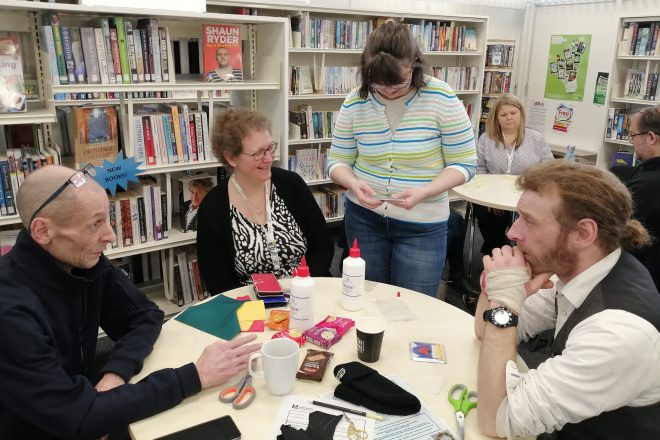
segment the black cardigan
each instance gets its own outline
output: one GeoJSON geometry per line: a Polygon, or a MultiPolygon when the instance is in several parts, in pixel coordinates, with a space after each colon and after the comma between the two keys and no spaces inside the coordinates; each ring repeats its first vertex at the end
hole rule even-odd
{"type": "MultiPolygon", "coordinates": [[[[230,219],[230,207],[228,189],[229,177],[221,182],[206,195],[198,211],[197,222],[197,257],[202,278],[209,292],[214,295],[242,286],[234,267],[235,252],[230,219]]],[[[329,276],[329,267],[332,261],[334,249],[323,215],[311,192],[302,178],[296,173],[273,167],[271,180],[281,198],[301,229],[307,242],[306,260],[312,276],[329,276]]]]}

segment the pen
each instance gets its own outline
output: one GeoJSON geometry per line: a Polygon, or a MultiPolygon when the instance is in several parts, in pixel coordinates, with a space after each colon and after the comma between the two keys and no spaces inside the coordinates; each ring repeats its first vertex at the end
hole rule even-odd
{"type": "Polygon", "coordinates": [[[357,415],[370,418],[372,419],[381,421],[384,420],[383,416],[377,414],[365,412],[349,408],[339,406],[319,401],[313,400],[312,404],[324,407],[357,415]]]}

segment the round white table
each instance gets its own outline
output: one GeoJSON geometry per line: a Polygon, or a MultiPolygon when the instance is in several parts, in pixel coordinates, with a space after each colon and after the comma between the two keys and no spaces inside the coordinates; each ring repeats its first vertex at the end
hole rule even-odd
{"type": "Polygon", "coordinates": [[[467,201],[488,207],[510,211],[515,211],[520,197],[521,193],[515,186],[515,182],[518,176],[514,175],[498,174],[478,174],[470,181],[460,186],[453,188],[453,193],[458,197],[467,201]]]}
{"type": "MultiPolygon", "coordinates": [[[[478,356],[480,344],[473,332],[473,316],[437,299],[415,292],[383,284],[366,282],[365,308],[358,312],[347,312],[340,307],[341,278],[316,278],[315,299],[315,322],[332,313],[353,319],[366,315],[382,316],[373,299],[395,299],[397,291],[401,291],[401,300],[411,309],[417,319],[413,321],[389,322],[385,331],[380,360],[369,365],[383,375],[396,373],[407,383],[422,402],[456,433],[455,414],[447,399],[448,390],[455,383],[464,383],[472,390],[476,390],[478,356]],[[409,341],[434,342],[445,344],[447,364],[415,362],[409,358],[409,341]]],[[[147,419],[132,424],[129,431],[135,440],[151,439],[228,414],[232,416],[246,440],[268,440],[282,397],[270,395],[263,380],[256,379],[252,382],[258,394],[251,406],[243,410],[236,410],[218,400],[219,387],[205,390],[183,401],[179,406],[147,419]]],[[[177,367],[198,359],[204,347],[218,339],[210,335],[173,319],[165,323],[152,353],[145,361],[143,371],[132,380],[136,382],[149,373],[167,367],[177,367]]],[[[353,327],[340,341],[328,349],[335,354],[321,383],[297,379],[292,394],[317,398],[319,394],[333,390],[340,383],[333,377],[333,369],[338,364],[357,360],[356,332],[353,327]]],[[[476,409],[466,417],[466,437],[472,440],[487,438],[479,433],[476,409]]],[[[247,294],[254,296],[249,287],[232,290],[228,295],[234,297],[247,294]]],[[[269,340],[274,332],[267,328],[264,333],[257,333],[261,342],[269,340]]],[[[300,352],[299,366],[308,348],[320,348],[307,342],[300,352]]],[[[236,383],[240,376],[229,380],[230,384],[236,383]]]]}

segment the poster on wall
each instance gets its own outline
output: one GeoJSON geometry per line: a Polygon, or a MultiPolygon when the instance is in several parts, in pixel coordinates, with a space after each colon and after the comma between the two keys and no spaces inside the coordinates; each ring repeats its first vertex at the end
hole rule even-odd
{"type": "Polygon", "coordinates": [[[546,77],[545,98],[576,101],[583,101],[590,47],[591,35],[551,35],[547,72],[546,77]]]}
{"type": "Polygon", "coordinates": [[[574,115],[574,110],[572,106],[568,104],[561,103],[557,107],[555,112],[553,126],[552,128],[554,132],[559,133],[568,133],[570,127],[573,121],[574,115]]]}
{"type": "Polygon", "coordinates": [[[608,83],[609,73],[605,72],[598,72],[595,87],[593,101],[594,104],[601,104],[599,105],[605,104],[608,83]]]}

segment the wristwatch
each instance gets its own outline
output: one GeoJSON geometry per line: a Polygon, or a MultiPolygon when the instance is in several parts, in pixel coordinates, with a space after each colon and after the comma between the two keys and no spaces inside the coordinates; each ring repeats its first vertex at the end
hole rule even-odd
{"type": "Polygon", "coordinates": [[[513,312],[507,308],[503,306],[492,309],[489,309],[484,311],[483,317],[484,321],[491,323],[497,327],[502,328],[506,328],[518,325],[518,316],[513,312]]]}

